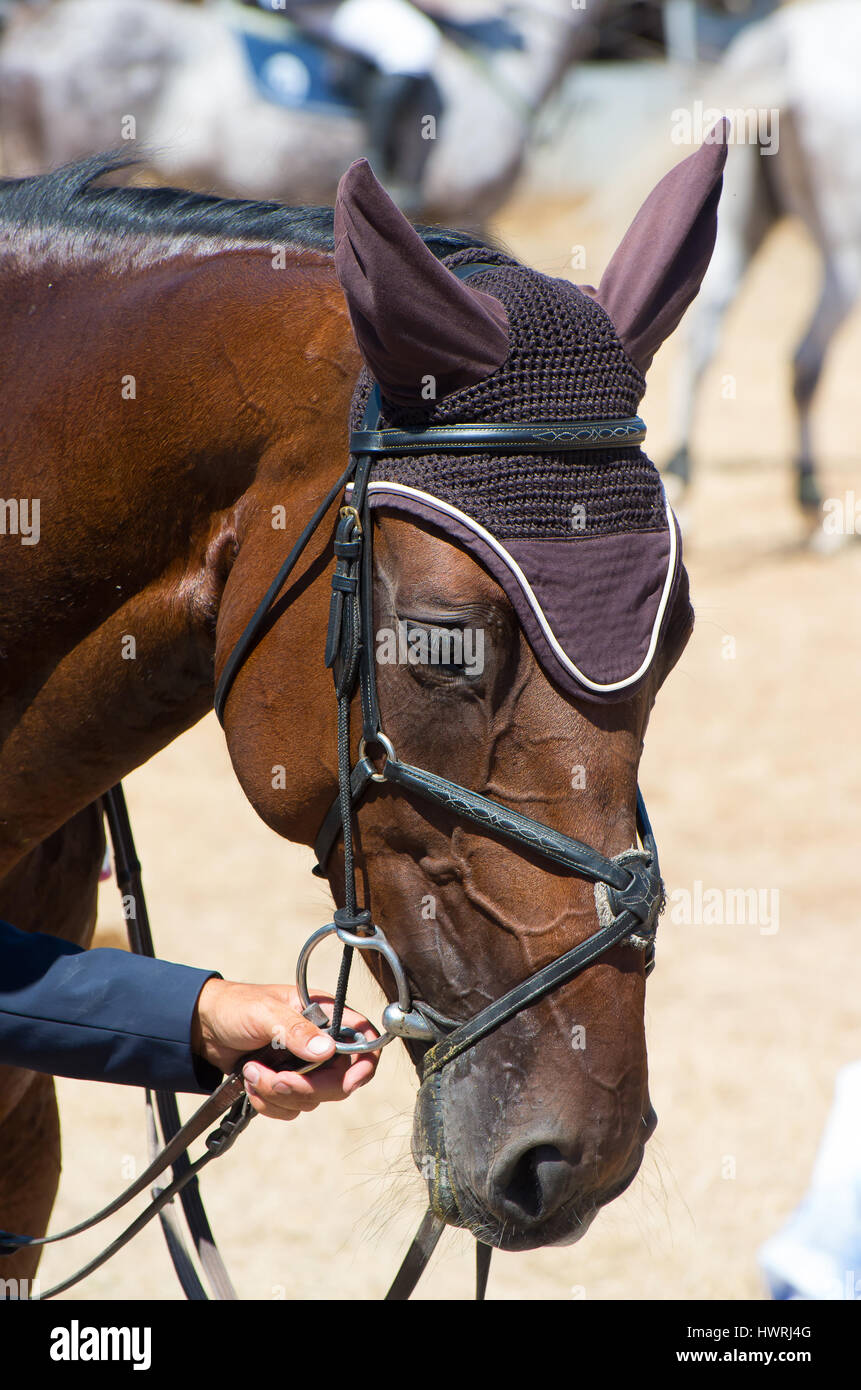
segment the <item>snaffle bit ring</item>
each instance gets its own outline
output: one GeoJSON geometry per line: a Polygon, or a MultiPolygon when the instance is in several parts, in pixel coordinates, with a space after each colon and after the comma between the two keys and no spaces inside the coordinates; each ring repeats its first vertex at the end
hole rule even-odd
{"type": "MultiPolygon", "coordinates": [[[[374,925],[371,934],[361,936],[351,932],[333,922],[320,928],[311,935],[302,949],[297,964],[297,987],[303,1008],[309,1008],[312,1002],[308,990],[308,961],[315,947],[328,936],[335,934],[343,944],[359,950],[374,950],[380,953],[391,967],[396,983],[398,1004],[405,1014],[410,1011],[411,999],[408,983],[402,964],[380,928],[374,925]]],[[[394,1039],[396,1034],[384,1030],[380,1037],[370,1040],[358,1035],[354,1041],[334,1039],[336,1050],[344,1055],[375,1051],[394,1039]]]]}

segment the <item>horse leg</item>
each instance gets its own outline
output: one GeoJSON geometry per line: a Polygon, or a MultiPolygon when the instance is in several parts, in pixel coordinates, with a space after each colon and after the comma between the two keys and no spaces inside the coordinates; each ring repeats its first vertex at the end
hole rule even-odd
{"type": "Polygon", "coordinates": [[[667,488],[675,502],[690,484],[692,471],[690,443],[701,380],[716,352],[724,316],[734,299],[747,268],[778,216],[774,192],[756,146],[735,148],[726,169],[724,180],[725,186],[714,253],[699,292],[681,327],[684,344],[674,385],[677,436],[682,441],[662,472],[677,481],[675,487],[667,488]]]}
{"type": "MultiPolygon", "coordinates": [[[[45,932],[87,947],[95,925],[99,871],[105,843],[101,812],[93,805],[78,814],[18,863],[0,882],[0,916],[22,930],[45,932]]],[[[4,1065],[0,1069],[0,1228],[36,1236],[43,1235],[47,1227],[59,1180],[61,1165],[60,1133],[53,1077],[4,1065]]],[[[41,1246],[0,1259],[0,1278],[31,1278],[39,1263],[41,1246]]]]}
{"type": "Polygon", "coordinates": [[[798,502],[805,512],[818,518],[822,502],[813,453],[810,414],[813,400],[832,338],[852,307],[851,297],[846,293],[830,264],[826,263],[822,289],[808,328],[795,353],[793,363],[793,393],[799,421],[799,451],[795,465],[798,502]]]}
{"type": "Polygon", "coordinates": [[[681,353],[675,381],[676,407],[681,442],[663,469],[664,476],[677,482],[667,488],[672,502],[678,500],[691,484],[692,468],[690,442],[702,378],[716,352],[723,317],[746,268],[746,263],[739,262],[729,275],[716,277],[710,287],[704,282],[694,307],[696,311],[686,332],[685,350],[681,353]]]}

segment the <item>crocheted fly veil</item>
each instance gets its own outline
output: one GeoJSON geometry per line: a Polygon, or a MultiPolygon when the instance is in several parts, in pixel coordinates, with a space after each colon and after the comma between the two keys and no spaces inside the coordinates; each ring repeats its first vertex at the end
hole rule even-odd
{"type": "Polygon", "coordinates": [[[478,248],[458,252],[439,264],[360,160],[343,178],[335,209],[336,266],[365,364],[353,399],[350,428],[410,430],[464,423],[554,424],[553,452],[455,451],[386,454],[373,460],[368,503],[419,520],[469,551],[504,587],[542,669],[570,697],[596,700],[626,699],[644,682],[670,617],[689,602],[679,532],[657,471],[639,447],[642,423],[636,418],[652,353],[677,324],[699,286],[713,248],[725,143],[712,142],[671,172],[652,193],[616,253],[597,291],[531,271],[499,251],[478,248]],[[456,278],[470,262],[481,265],[465,279],[456,278]]]}
{"type": "MultiPolygon", "coordinates": [[[[369,501],[428,522],[477,557],[506,591],[539,662],[560,687],[573,696],[618,698],[644,677],[682,575],[678,539],[657,472],[639,448],[613,443],[603,448],[535,454],[441,453],[379,458],[372,466],[369,501]]],[[[508,312],[512,344],[504,364],[486,380],[453,393],[422,412],[384,401],[383,424],[399,428],[460,422],[609,421],[634,417],[644,389],[644,379],[626,356],[604,311],[575,286],[540,275],[494,253],[467,252],[446,261],[447,266],[492,260],[495,268],[477,272],[467,283],[496,296],[508,312]]],[[[357,428],[371,390],[371,375],[365,371],[354,402],[352,427],[357,428]]]]}

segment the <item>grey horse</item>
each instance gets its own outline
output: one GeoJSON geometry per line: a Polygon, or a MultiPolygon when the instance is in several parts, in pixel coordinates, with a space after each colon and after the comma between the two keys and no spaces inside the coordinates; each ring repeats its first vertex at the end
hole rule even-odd
{"type": "MultiPolygon", "coordinates": [[[[240,46],[221,8],[178,5],[167,0],[67,0],[58,4],[24,6],[14,13],[0,51],[0,135],[5,173],[19,175],[43,171],[134,138],[155,154],[151,162],[158,179],[238,196],[310,203],[331,203],[342,171],[366,149],[362,121],[279,106],[259,95],[240,46]]],[[[432,73],[442,96],[443,112],[423,181],[422,214],[457,225],[479,227],[505,200],[522,164],[534,117],[558,85],[571,63],[590,50],[605,0],[580,9],[567,0],[515,0],[506,15],[519,44],[480,54],[444,40],[432,73]]]]}
{"type": "Polygon", "coordinates": [[[686,324],[689,350],[681,354],[678,435],[683,442],[665,470],[684,488],[692,478],[688,445],[698,385],[715,351],[722,320],[751,261],[770,229],[786,214],[800,217],[822,255],[822,286],[809,324],[793,355],[793,393],[798,416],[798,444],[795,462],[797,498],[811,523],[820,519],[821,498],[811,435],[811,408],[831,340],[861,294],[861,8],[855,0],[815,0],[781,9],[770,18],[745,30],[734,42],[707,84],[706,106],[737,111],[736,120],[753,110],[761,114],[778,110],[779,120],[767,144],[757,139],[742,141],[739,129],[727,166],[716,249],[697,301],[686,324]]]}

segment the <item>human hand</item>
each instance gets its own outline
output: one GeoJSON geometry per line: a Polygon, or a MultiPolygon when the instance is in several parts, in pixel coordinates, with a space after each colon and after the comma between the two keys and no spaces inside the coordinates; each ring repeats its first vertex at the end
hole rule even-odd
{"type": "MultiPolygon", "coordinates": [[[[314,1110],[321,1102],[345,1099],[372,1078],[379,1058],[379,1051],[351,1055],[336,1053],[333,1040],[302,1015],[302,1002],[294,986],[241,984],[211,977],[203,986],[196,1006],[192,1028],[192,1049],[225,1073],[234,1069],[241,1056],[274,1043],[310,1063],[324,1063],[312,1072],[274,1071],[259,1062],[248,1062],[243,1069],[249,1101],[256,1112],[271,1118],[295,1119],[300,1112],[314,1110]]],[[[368,1021],[351,1010],[344,1011],[344,1023],[370,1040],[379,1035],[368,1021]]],[[[331,1018],[333,999],[328,995],[312,991],[312,997],[331,1018]]]]}

